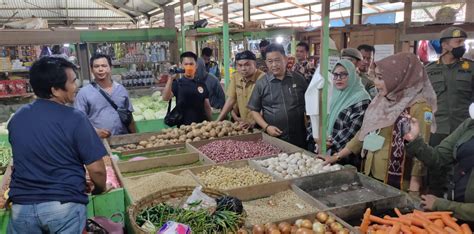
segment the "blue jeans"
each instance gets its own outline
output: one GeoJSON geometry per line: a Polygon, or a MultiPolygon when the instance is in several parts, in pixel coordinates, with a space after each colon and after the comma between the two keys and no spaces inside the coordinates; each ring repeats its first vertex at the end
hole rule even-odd
{"type": "Polygon", "coordinates": [[[31,234],[42,233],[62,233],[81,234],[86,224],[87,214],[87,210],[86,205],[77,203],[61,203],[57,201],[47,202],[37,204],[27,205],[13,204],[11,218],[9,223],[7,232],[8,234],[25,233],[31,234]]]}

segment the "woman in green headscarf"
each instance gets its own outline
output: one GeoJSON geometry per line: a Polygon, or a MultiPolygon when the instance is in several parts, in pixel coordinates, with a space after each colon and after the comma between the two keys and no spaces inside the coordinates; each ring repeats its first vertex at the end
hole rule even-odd
{"type": "MultiPolygon", "coordinates": [[[[352,62],[346,59],[341,59],[336,65],[332,71],[333,79],[333,93],[330,104],[327,133],[329,137],[327,144],[328,146],[328,154],[331,155],[334,153],[338,152],[345,147],[346,143],[350,141],[361,128],[365,112],[370,103],[370,96],[365,89],[361,82],[360,78],[357,74],[356,69],[352,62]]],[[[344,164],[351,164],[359,168],[360,166],[360,160],[356,157],[349,157],[350,160],[338,162],[344,164]]]]}

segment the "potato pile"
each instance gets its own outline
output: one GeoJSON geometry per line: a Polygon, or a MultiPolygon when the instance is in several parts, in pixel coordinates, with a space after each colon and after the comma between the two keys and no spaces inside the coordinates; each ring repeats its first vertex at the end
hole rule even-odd
{"type": "Polygon", "coordinates": [[[239,123],[233,123],[229,121],[213,121],[211,122],[205,121],[199,124],[193,123],[190,125],[184,125],[179,128],[170,128],[162,130],[159,134],[152,136],[147,140],[141,141],[137,144],[130,144],[114,148],[115,151],[123,151],[148,148],[157,147],[173,144],[177,144],[198,141],[202,140],[219,138],[227,136],[234,136],[248,134],[254,132],[251,130],[242,128],[239,123]]]}

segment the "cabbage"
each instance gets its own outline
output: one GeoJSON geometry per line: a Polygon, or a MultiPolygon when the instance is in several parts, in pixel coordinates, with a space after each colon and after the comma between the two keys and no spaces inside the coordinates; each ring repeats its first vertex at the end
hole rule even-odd
{"type": "Polygon", "coordinates": [[[144,120],[144,116],[142,115],[134,115],[134,120],[137,121],[143,121],[144,120]]]}
{"type": "Polygon", "coordinates": [[[140,107],[136,106],[134,106],[134,114],[139,115],[143,114],[142,113],[142,111],[140,107]]]}
{"type": "MultiPolygon", "coordinates": [[[[137,98],[132,98],[131,101],[134,108],[134,116],[136,121],[145,120],[163,119],[166,115],[167,110],[168,106],[168,102],[163,101],[161,97],[161,91],[156,91],[150,96],[145,96],[137,98]]],[[[175,103],[172,101],[172,108],[174,107],[175,103]]]]}
{"type": "Polygon", "coordinates": [[[154,110],[150,109],[146,109],[143,113],[143,115],[146,121],[147,120],[151,120],[155,119],[155,114],[154,110]]]}
{"type": "Polygon", "coordinates": [[[161,95],[162,95],[160,91],[155,91],[152,95],[152,97],[161,97],[161,95]]]}

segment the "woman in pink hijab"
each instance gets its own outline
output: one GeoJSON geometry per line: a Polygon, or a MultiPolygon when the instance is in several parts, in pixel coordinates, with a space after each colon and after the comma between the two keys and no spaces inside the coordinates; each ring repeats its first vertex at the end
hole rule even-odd
{"type": "Polygon", "coordinates": [[[345,148],[330,157],[324,157],[328,163],[334,163],[352,154],[363,156],[362,172],[374,178],[399,189],[411,192],[416,195],[421,190],[422,178],[426,173],[422,163],[406,155],[403,134],[409,131],[409,122],[406,116],[410,115],[420,120],[420,125],[425,141],[429,141],[430,130],[433,123],[433,113],[436,109],[436,95],[429,81],[423,66],[417,56],[411,53],[400,53],[384,59],[376,63],[374,82],[378,92],[366,111],[361,129],[345,148]]]}

